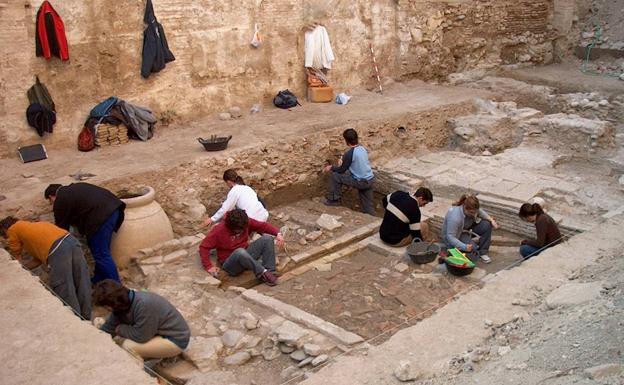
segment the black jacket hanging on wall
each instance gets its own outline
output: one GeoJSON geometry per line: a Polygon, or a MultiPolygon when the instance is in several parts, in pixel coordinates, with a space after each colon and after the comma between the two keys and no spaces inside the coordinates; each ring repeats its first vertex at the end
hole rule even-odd
{"type": "Polygon", "coordinates": [[[163,27],[157,20],[155,16],[151,0],[147,0],[145,9],[144,22],[146,25],[144,32],[144,37],[142,59],[141,74],[143,78],[148,78],[151,73],[158,72],[164,68],[167,63],[175,60],[173,53],[169,50],[163,27]]]}

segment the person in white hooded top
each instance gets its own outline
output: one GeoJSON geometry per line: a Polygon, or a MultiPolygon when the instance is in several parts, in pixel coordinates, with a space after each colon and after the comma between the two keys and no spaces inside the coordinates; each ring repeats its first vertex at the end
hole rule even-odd
{"type": "Polygon", "coordinates": [[[223,175],[223,179],[230,188],[226,199],[218,211],[212,216],[205,220],[204,225],[209,226],[214,223],[218,222],[224,217],[227,212],[236,208],[244,210],[248,217],[263,222],[267,221],[269,214],[253,189],[245,184],[243,178],[239,176],[234,169],[227,169],[223,175]]]}

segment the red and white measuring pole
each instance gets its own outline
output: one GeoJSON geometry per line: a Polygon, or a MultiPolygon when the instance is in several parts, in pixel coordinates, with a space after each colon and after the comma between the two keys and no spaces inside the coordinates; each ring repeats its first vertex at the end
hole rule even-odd
{"type": "Polygon", "coordinates": [[[370,44],[370,49],[372,56],[373,63],[377,80],[380,93],[383,93],[383,91],[378,68],[376,61],[375,55],[372,44],[370,44]]]}

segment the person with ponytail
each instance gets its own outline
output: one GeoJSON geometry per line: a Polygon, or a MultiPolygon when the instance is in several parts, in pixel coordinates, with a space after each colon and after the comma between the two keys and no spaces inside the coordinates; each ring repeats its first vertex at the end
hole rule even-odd
{"type": "Polygon", "coordinates": [[[544,212],[541,206],[537,203],[525,203],[520,207],[519,216],[522,220],[535,224],[537,239],[526,239],[521,242],[520,253],[525,260],[540,253],[545,249],[561,242],[562,236],[554,219],[544,212]]]}
{"type": "Polygon", "coordinates": [[[218,222],[224,217],[227,212],[236,208],[244,210],[247,213],[248,217],[261,222],[266,222],[268,218],[269,214],[253,189],[246,185],[242,177],[238,175],[234,169],[227,169],[223,175],[223,179],[230,189],[224,202],[219,210],[211,217],[205,220],[204,225],[209,226],[214,223],[218,222]]]}
{"type": "Polygon", "coordinates": [[[468,253],[468,256],[476,262],[479,257],[486,263],[490,263],[491,259],[488,254],[491,241],[492,229],[496,229],[499,227],[495,219],[489,215],[480,207],[480,203],[477,197],[471,194],[464,194],[460,198],[448,211],[445,217],[442,229],[441,237],[447,248],[456,248],[463,252],[468,253]]]}

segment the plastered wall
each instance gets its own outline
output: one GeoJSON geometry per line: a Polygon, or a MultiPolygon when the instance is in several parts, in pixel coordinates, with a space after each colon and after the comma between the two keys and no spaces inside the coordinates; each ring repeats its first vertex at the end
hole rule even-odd
{"type": "Polygon", "coordinates": [[[408,78],[430,79],[443,77],[450,73],[477,67],[493,67],[501,64],[521,62],[543,63],[552,60],[552,41],[549,34],[552,15],[552,0],[407,1],[403,0],[244,0],[236,2],[219,0],[154,0],[155,14],[163,25],[176,60],[147,80],[140,78],[144,1],[112,1],[52,0],[52,4],[64,20],[70,51],[69,63],[54,58],[49,61],[35,56],[35,16],[41,1],[19,0],[0,0],[0,157],[15,157],[17,146],[41,142],[50,147],[75,147],[76,138],[90,110],[95,104],[111,95],[151,108],[158,116],[166,116],[181,124],[238,105],[245,111],[256,102],[270,103],[271,97],[280,89],[289,88],[303,97],[305,84],[303,64],[303,34],[313,22],[327,26],[336,59],[329,77],[336,91],[348,91],[356,87],[375,87],[370,47],[374,46],[382,78],[398,80],[408,78]],[[36,74],[47,85],[57,105],[57,122],[54,133],[42,139],[26,124],[25,113],[28,103],[25,91],[33,84],[36,74]],[[259,23],[263,39],[263,47],[256,49],[250,47],[254,23],[259,23]]]}

